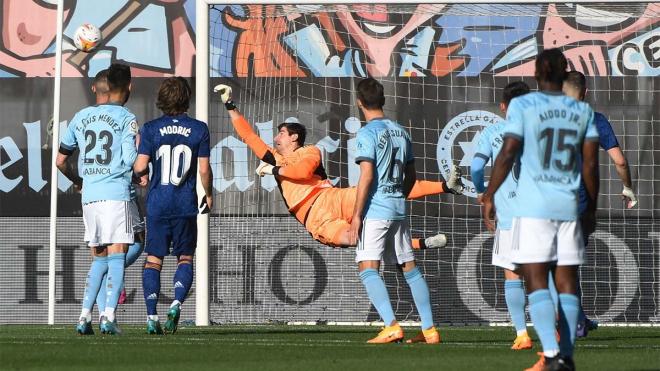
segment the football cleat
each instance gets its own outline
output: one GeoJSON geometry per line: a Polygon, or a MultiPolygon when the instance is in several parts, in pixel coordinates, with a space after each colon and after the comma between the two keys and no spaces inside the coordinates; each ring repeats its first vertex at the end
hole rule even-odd
{"type": "Polygon", "coordinates": [[[572,358],[568,357],[557,356],[550,359],[551,358],[546,359],[544,371],[575,371],[575,366],[572,358]]]}
{"type": "Polygon", "coordinates": [[[441,248],[446,246],[447,244],[447,238],[445,234],[439,233],[439,234],[429,237],[424,240],[424,243],[427,249],[434,248],[441,248]]]}
{"type": "Polygon", "coordinates": [[[377,336],[367,341],[367,343],[376,344],[381,344],[395,342],[401,342],[404,337],[403,331],[399,325],[397,324],[391,326],[387,326],[382,330],[381,330],[377,336]]]}
{"type": "Polygon", "coordinates": [[[101,320],[100,328],[102,334],[115,335],[121,335],[122,331],[121,330],[118,326],[116,320],[112,322],[107,319],[107,317],[103,316],[101,320]]]}
{"type": "Polygon", "coordinates": [[[532,339],[529,337],[527,333],[524,333],[524,334],[517,336],[512,346],[511,345],[511,349],[516,350],[518,350],[531,349],[533,345],[532,339]]]}
{"type": "Polygon", "coordinates": [[[81,318],[77,324],[76,326],[76,330],[79,335],[94,335],[94,332],[92,326],[91,321],[86,321],[86,319],[85,318],[81,318]]]}
{"type": "Polygon", "coordinates": [[[147,334],[154,335],[163,335],[164,333],[162,329],[159,321],[155,320],[148,320],[147,325],[147,334]]]}
{"type": "Polygon", "coordinates": [[[167,316],[167,320],[164,325],[164,332],[167,333],[172,333],[172,334],[176,332],[180,316],[180,305],[178,304],[169,309],[167,316]]]}
{"type": "Polygon", "coordinates": [[[419,343],[434,344],[438,344],[442,341],[439,333],[435,327],[432,327],[426,330],[423,330],[414,337],[410,339],[406,340],[406,343],[419,343]]]}
{"type": "Polygon", "coordinates": [[[539,360],[531,367],[526,369],[524,370],[526,371],[545,371],[546,359],[546,358],[542,352],[539,352],[536,354],[540,356],[539,360]]]}
{"type": "Polygon", "coordinates": [[[445,184],[447,191],[453,194],[459,195],[463,194],[464,188],[462,181],[462,172],[460,168],[454,165],[453,165],[448,178],[445,184]]]}

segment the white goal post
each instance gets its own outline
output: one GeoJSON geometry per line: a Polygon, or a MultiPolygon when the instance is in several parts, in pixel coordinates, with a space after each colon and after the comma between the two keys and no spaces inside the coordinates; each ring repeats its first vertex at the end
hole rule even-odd
{"type": "MultiPolygon", "coordinates": [[[[222,188],[220,196],[216,187],[214,210],[225,207],[225,201],[232,205],[213,222],[208,215],[199,216],[196,260],[196,325],[203,326],[216,322],[364,323],[374,322],[368,311],[353,305],[349,310],[359,311],[365,320],[343,319],[344,306],[361,293],[353,291],[352,271],[344,266],[352,264],[347,253],[320,250],[328,268],[327,276],[340,271],[336,281],[326,284],[342,286],[336,291],[330,290],[329,298],[302,319],[290,314],[286,308],[297,308],[304,312],[307,296],[316,301],[315,286],[318,269],[306,274],[310,281],[296,285],[273,281],[274,272],[284,269],[280,259],[288,259],[286,254],[295,254],[302,267],[313,259],[311,251],[317,247],[292,218],[270,203],[282,203],[275,190],[254,177],[255,156],[248,154],[248,160],[232,167],[235,181],[237,165],[246,168],[244,179],[227,183],[215,172],[218,168],[228,178],[227,157],[221,151],[234,152],[233,144],[218,145],[214,176],[222,188]],[[263,304],[258,296],[246,298],[231,291],[250,290],[259,294],[265,284],[262,280],[284,291],[277,303],[263,304]],[[242,272],[224,273],[227,268],[212,249],[214,236],[229,240],[226,245],[216,241],[214,245],[236,250],[229,265],[242,272]],[[213,300],[240,311],[239,305],[232,307],[238,299],[245,301],[254,313],[224,314],[212,310],[213,300]],[[281,257],[263,253],[271,243],[281,246],[281,257]],[[254,223],[259,232],[249,231],[251,220],[266,216],[275,221],[254,223]],[[250,282],[236,278],[247,271],[258,276],[250,282]],[[276,226],[283,226],[290,235],[269,233],[276,226]],[[300,296],[290,299],[287,290],[295,290],[300,296]],[[214,232],[213,228],[228,228],[229,232],[214,232]],[[240,230],[229,225],[247,225],[240,230]],[[327,258],[334,253],[343,257],[339,258],[327,258]],[[214,287],[221,282],[229,287],[214,287]],[[219,299],[219,291],[227,295],[219,299]],[[267,241],[258,240],[266,235],[267,241]]],[[[607,157],[601,156],[601,187],[605,201],[600,212],[602,224],[590,245],[593,249],[589,264],[583,268],[584,281],[589,287],[584,299],[592,315],[605,323],[622,324],[655,323],[660,320],[660,269],[660,253],[653,245],[656,238],[653,181],[655,177],[653,156],[660,148],[651,148],[651,158],[644,154],[645,148],[637,147],[637,142],[650,138],[650,146],[656,134],[652,127],[657,119],[657,107],[640,95],[639,110],[632,103],[615,100],[640,89],[654,97],[658,88],[646,83],[656,75],[627,75],[618,59],[624,52],[614,44],[605,56],[613,67],[593,78],[587,73],[589,82],[598,85],[592,89],[602,106],[610,104],[621,106],[620,112],[612,112],[611,121],[633,168],[633,176],[640,192],[640,209],[624,212],[616,201],[621,184],[607,157]],[[636,226],[633,238],[631,227],[636,226]]],[[[452,239],[450,248],[439,252],[426,252],[419,259],[431,269],[429,283],[447,284],[445,275],[456,275],[456,303],[460,302],[472,312],[449,322],[479,322],[500,323],[507,320],[503,312],[502,294],[497,284],[502,278],[490,268],[483,248],[490,248],[492,238],[484,232],[475,216],[476,205],[472,199],[443,196],[449,201],[413,201],[414,217],[420,224],[412,228],[426,233],[438,227],[452,239]]],[[[341,124],[330,129],[324,126],[331,118],[309,128],[317,145],[324,150],[326,166],[339,172],[331,174],[339,184],[349,184],[350,170],[346,171],[347,157],[335,155],[351,146],[339,141],[350,136],[349,119],[359,116],[350,106],[352,82],[344,84],[337,75],[311,75],[311,66],[305,80],[295,87],[296,99],[305,103],[287,102],[288,84],[299,78],[292,75],[254,77],[249,73],[242,75],[246,82],[236,104],[266,140],[273,126],[297,111],[309,118],[332,116],[335,108],[342,108],[341,124]],[[328,105],[327,113],[318,110],[318,105],[328,105]]],[[[478,110],[482,118],[494,112],[504,82],[521,79],[520,75],[500,73],[495,61],[482,63],[490,69],[484,76],[450,73],[436,78],[424,75],[408,75],[410,82],[401,81],[403,74],[396,76],[384,75],[388,102],[395,101],[389,113],[394,114],[406,104],[423,111],[424,102],[446,105],[442,112],[446,117],[433,122],[423,121],[420,127],[404,122],[414,133],[425,166],[419,171],[428,176],[442,176],[443,172],[435,164],[443,154],[438,137],[454,135],[447,128],[452,124],[459,125],[460,119],[478,110]]],[[[214,5],[314,5],[330,7],[351,4],[374,4],[368,1],[337,0],[333,1],[236,1],[196,0],[196,70],[195,105],[196,118],[205,122],[223,143],[235,143],[235,138],[226,141],[232,134],[222,108],[213,111],[209,107],[220,104],[213,97],[211,79],[223,79],[221,68],[212,71],[211,64],[217,62],[218,46],[211,45],[213,27],[219,27],[209,15],[214,5]]],[[[378,3],[401,7],[424,4],[469,5],[494,4],[487,0],[437,2],[433,1],[404,2],[393,0],[383,0],[378,3]]],[[[612,7],[605,17],[612,17],[622,13],[627,4],[648,4],[640,1],[622,0],[606,4],[612,7]]],[[[460,151],[474,139],[476,128],[452,137],[460,151]]],[[[557,1],[502,0],[495,3],[505,6],[537,4],[547,6],[557,1]]],[[[631,43],[640,43],[647,32],[660,32],[649,26],[626,36],[631,43]]],[[[504,49],[502,53],[516,51],[522,54],[542,41],[530,38],[528,44],[504,49]]],[[[291,53],[295,62],[305,61],[306,49],[300,48],[291,53]]],[[[406,294],[391,288],[392,299],[406,301],[406,294]]],[[[577,0],[571,4],[605,4],[597,0],[577,0]]],[[[441,303],[434,311],[449,311],[451,304],[441,303]]],[[[392,55],[392,64],[400,63],[401,55],[392,55]]],[[[572,64],[572,68],[588,68],[589,62],[582,66],[572,64]]],[[[395,271],[389,271],[390,279],[397,280],[395,271]]],[[[533,83],[533,78],[526,73],[524,80],[533,83]]],[[[247,69],[254,68],[249,61],[245,63],[247,69]]],[[[461,163],[465,173],[469,164],[461,163]]],[[[443,300],[439,288],[435,295],[443,300]]],[[[465,31],[465,38],[475,37],[465,31]]],[[[597,44],[584,41],[584,46],[597,44]]],[[[598,18],[598,11],[589,15],[598,18]]],[[[274,41],[285,43],[284,38],[274,41]]]]}

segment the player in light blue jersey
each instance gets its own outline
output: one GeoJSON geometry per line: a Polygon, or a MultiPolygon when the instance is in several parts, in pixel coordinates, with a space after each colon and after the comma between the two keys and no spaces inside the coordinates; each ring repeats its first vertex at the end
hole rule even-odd
{"type": "Polygon", "coordinates": [[[406,130],[397,123],[384,117],[383,107],[385,99],[383,86],[372,77],[360,81],[357,87],[357,104],[368,123],[357,132],[357,148],[356,161],[360,166],[360,177],[358,182],[356,201],[349,232],[349,240],[352,245],[357,243],[356,256],[362,282],[372,303],[385,323],[385,328],[368,343],[385,343],[402,341],[404,334],[396,320],[384,282],[378,272],[382,258],[399,265],[410,288],[422,322],[422,332],[407,342],[440,343],[440,335],[434,326],[428,287],[422,273],[415,265],[410,230],[408,225],[405,199],[409,194],[416,180],[414,160],[410,138],[406,130]]]}
{"type": "Polygon", "coordinates": [[[577,210],[577,194],[580,181],[584,181],[589,200],[584,228],[593,229],[595,222],[594,215],[598,190],[597,165],[598,135],[593,118],[593,112],[587,104],[562,94],[562,85],[566,76],[567,60],[559,49],[548,49],[537,55],[535,76],[541,91],[514,98],[509,105],[503,147],[497,158],[488,188],[483,197],[485,223],[490,230],[494,230],[493,218],[495,213],[494,196],[510,171],[517,156],[521,153],[521,168],[514,210],[513,229],[514,233],[513,262],[519,264],[529,293],[530,316],[543,347],[543,356],[530,370],[574,370],[573,352],[579,308],[579,301],[576,295],[576,278],[578,266],[582,264],[584,248],[577,210]],[[548,271],[554,271],[555,282],[559,295],[559,306],[560,345],[555,337],[555,310],[548,287],[548,271]],[[581,172],[577,162],[581,153],[583,162],[581,172]]]}
{"type": "MultiPolygon", "coordinates": [[[[497,213],[497,229],[492,254],[492,264],[503,268],[505,277],[504,292],[508,310],[517,334],[511,349],[519,350],[532,348],[533,342],[527,332],[525,314],[525,293],[522,281],[517,271],[517,267],[511,260],[512,234],[511,225],[512,221],[513,203],[516,193],[518,167],[514,165],[514,170],[510,172],[506,179],[495,195],[495,202],[497,213]]],[[[506,126],[506,121],[501,121],[485,128],[480,134],[475,155],[470,168],[473,181],[480,201],[485,188],[484,183],[484,168],[488,162],[497,157],[503,144],[503,136],[506,126]]],[[[528,85],[520,80],[509,84],[504,88],[500,105],[500,110],[505,116],[510,101],[514,98],[528,93],[530,89],[528,85]]]]}
{"type": "Polygon", "coordinates": [[[134,239],[130,203],[130,186],[132,175],[132,167],[137,155],[136,143],[137,123],[135,116],[123,106],[130,95],[130,67],[119,64],[112,64],[108,70],[107,80],[109,89],[107,103],[88,107],[78,112],[71,121],[62,138],[56,165],[78,188],[82,188],[83,219],[85,226],[85,241],[96,250],[94,259],[88,275],[81,314],[77,327],[78,334],[91,334],[91,310],[104,276],[107,272],[107,283],[105,288],[107,292],[106,305],[101,324],[101,332],[114,334],[119,331],[115,321],[115,312],[124,277],[125,252],[129,244],[133,244],[134,239]],[[69,166],[67,160],[75,150],[79,150],[79,167],[77,175],[69,166]]]}

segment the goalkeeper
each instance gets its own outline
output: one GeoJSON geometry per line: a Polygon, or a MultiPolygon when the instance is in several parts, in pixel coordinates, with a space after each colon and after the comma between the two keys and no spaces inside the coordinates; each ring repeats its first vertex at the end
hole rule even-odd
{"type": "MultiPolygon", "coordinates": [[[[283,123],[278,126],[278,132],[274,139],[274,148],[267,146],[252,128],[246,119],[240,114],[231,98],[231,87],[224,85],[217,85],[214,89],[220,96],[227,109],[236,132],[262,162],[257,169],[257,175],[274,175],[288,210],[304,226],[314,239],[326,245],[335,247],[344,246],[355,246],[348,237],[357,194],[355,187],[345,188],[334,188],[328,180],[325,170],[321,163],[321,152],[315,145],[304,145],[306,130],[304,126],[298,123],[283,123]]],[[[453,168],[447,182],[417,181],[409,196],[409,200],[429,195],[444,193],[462,194],[461,174],[458,168],[453,168]]],[[[443,247],[446,243],[446,237],[441,234],[423,240],[413,239],[413,247],[417,249],[424,248],[443,247]]]]}

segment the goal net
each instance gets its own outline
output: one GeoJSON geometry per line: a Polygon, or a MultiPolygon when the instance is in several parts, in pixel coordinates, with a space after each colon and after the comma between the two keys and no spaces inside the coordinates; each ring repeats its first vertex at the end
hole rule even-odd
{"type": "MultiPolygon", "coordinates": [[[[490,265],[493,237],[483,226],[469,171],[479,131],[503,118],[498,105],[504,85],[522,79],[534,89],[534,57],[544,48],[562,48],[572,68],[588,75],[588,102],[609,118],[630,166],[639,206],[625,211],[620,196],[622,185],[613,162],[603,150],[600,156],[601,195],[599,200],[598,227],[587,248],[586,262],[581,268],[582,301],[588,316],[604,323],[656,323],[660,318],[660,230],[657,224],[655,158],[660,158],[660,148],[655,141],[660,108],[657,103],[660,66],[660,3],[601,3],[358,5],[208,5],[209,28],[195,30],[208,38],[208,60],[202,60],[208,71],[208,96],[197,98],[198,105],[208,105],[208,122],[212,133],[215,204],[210,221],[209,252],[210,320],[217,323],[368,323],[380,321],[359,280],[353,248],[336,249],[321,245],[289,214],[273,176],[256,176],[257,158],[239,138],[212,87],[220,83],[232,85],[237,106],[265,142],[271,145],[279,123],[294,120],[308,127],[307,143],[319,146],[330,181],[337,187],[356,186],[359,171],[355,161],[355,134],[362,124],[355,101],[355,87],[361,77],[372,76],[382,82],[386,90],[385,114],[399,122],[411,132],[419,179],[443,180],[454,163],[462,168],[467,189],[464,196],[436,195],[409,202],[412,237],[428,237],[440,232],[448,235],[447,248],[417,251],[416,258],[430,288],[434,319],[439,323],[508,323],[501,270],[490,265]]],[[[401,272],[387,263],[381,268],[398,321],[419,321],[412,298],[401,272]]]]}

